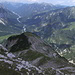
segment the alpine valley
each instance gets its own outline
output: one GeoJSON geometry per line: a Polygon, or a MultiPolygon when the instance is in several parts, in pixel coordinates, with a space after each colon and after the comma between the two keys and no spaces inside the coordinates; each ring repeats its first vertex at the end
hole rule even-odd
{"type": "Polygon", "coordinates": [[[7,2],[2,2],[4,3],[0,3],[0,75],[75,75],[75,7],[73,6],[56,5],[45,3],[34,3],[30,4],[24,3],[17,3],[11,2],[13,3],[7,2]]]}

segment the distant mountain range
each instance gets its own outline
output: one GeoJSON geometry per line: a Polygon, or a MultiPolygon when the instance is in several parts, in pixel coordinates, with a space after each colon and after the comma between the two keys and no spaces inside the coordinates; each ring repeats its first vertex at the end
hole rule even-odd
{"type": "Polygon", "coordinates": [[[25,23],[27,26],[28,31],[37,32],[39,33],[40,32],[42,36],[42,32],[43,34],[44,32],[43,36],[44,35],[44,37],[45,38],[51,37],[56,35],[57,34],[53,34],[58,31],[59,33],[59,29],[60,30],[64,31],[63,30],[67,31],[68,30],[72,30],[70,31],[74,30],[75,15],[74,11],[75,13],[75,7],[67,7],[67,8],[55,10],[51,11],[38,14],[34,16],[29,19],[28,19],[24,22],[22,23],[25,23]],[[48,31],[49,32],[51,33],[46,34],[48,31]],[[73,29],[70,29],[71,28],[73,29]]]}
{"type": "Polygon", "coordinates": [[[5,3],[1,3],[0,6],[1,6],[0,9],[1,13],[0,11],[0,17],[1,15],[0,20],[1,18],[0,23],[1,21],[0,28],[0,36],[1,36],[13,33],[22,32],[25,27],[23,26],[25,26],[23,22],[29,17],[29,18],[33,15],[37,14],[38,13],[46,12],[57,9],[62,8],[63,8],[63,6],[59,7],[60,6],[55,6],[51,4],[44,3],[38,4],[39,3],[27,4],[17,3],[13,3],[3,2],[5,3]]]}
{"type": "Polygon", "coordinates": [[[75,45],[75,32],[74,34],[75,30],[75,7],[67,7],[67,8],[55,10],[51,11],[38,14],[34,16],[29,19],[28,19],[22,23],[26,23],[25,24],[28,32],[29,31],[33,32],[41,36],[41,38],[45,39],[46,41],[50,43],[54,43],[56,46],[55,45],[57,51],[59,47],[59,49],[60,53],[62,51],[60,50],[64,51],[65,50],[67,54],[66,54],[63,52],[62,55],[64,54],[64,55],[69,61],[69,57],[72,61],[72,59],[75,60],[74,57],[75,52],[74,51],[75,47],[74,43],[75,45]],[[68,57],[67,55],[68,53],[68,57]],[[67,47],[64,47],[65,46],[67,47]]]}
{"type": "Polygon", "coordinates": [[[3,75],[41,75],[70,75],[75,74],[75,7],[68,7],[59,5],[55,5],[44,3],[22,4],[24,3],[6,3],[6,2],[0,4],[0,44],[0,74],[3,75]],[[74,64],[71,64],[72,62],[74,64]],[[23,34],[18,34],[21,33],[23,34]],[[71,63],[69,63],[70,61],[71,63]],[[33,33],[30,33],[31,32],[33,33]],[[17,35],[14,35],[15,34],[17,35]],[[9,37],[10,36],[12,37],[9,37]]]}
{"type": "Polygon", "coordinates": [[[63,8],[66,6],[56,5],[45,3],[35,3],[29,4],[25,3],[27,4],[19,3],[10,3],[6,2],[8,3],[3,3],[1,4],[10,10],[10,11],[14,11],[15,12],[19,15],[26,18],[28,17],[32,17],[30,16],[34,15],[38,13],[45,12],[52,10],[63,8]]]}
{"type": "Polygon", "coordinates": [[[1,5],[11,11],[15,11],[15,10],[23,5],[23,3],[19,3],[11,2],[2,2],[1,4],[0,2],[1,5]]]}
{"type": "Polygon", "coordinates": [[[48,42],[52,44],[53,48],[54,46],[56,50],[60,52],[60,54],[65,56],[68,60],[73,60],[71,59],[75,60],[74,58],[75,52],[74,53],[75,45],[75,32],[74,34],[75,30],[75,7],[68,7],[57,5],[48,4],[44,3],[38,4],[39,3],[28,4],[24,4],[20,3],[16,4],[12,3],[13,4],[9,3],[1,3],[6,7],[4,8],[5,7],[0,7],[0,36],[6,35],[8,34],[12,34],[24,32],[24,31],[33,32],[35,33],[48,42]],[[66,55],[67,54],[69,55],[66,55]]]}

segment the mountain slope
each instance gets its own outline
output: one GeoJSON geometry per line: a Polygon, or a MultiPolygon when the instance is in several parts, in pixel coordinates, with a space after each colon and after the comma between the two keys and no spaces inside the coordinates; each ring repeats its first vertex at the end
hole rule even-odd
{"type": "Polygon", "coordinates": [[[14,11],[18,8],[23,5],[23,3],[19,3],[11,2],[1,2],[1,6],[2,5],[6,8],[11,11],[14,11]]]}
{"type": "Polygon", "coordinates": [[[22,35],[17,35],[9,37],[6,42],[3,43],[3,46],[1,46],[0,59],[1,57],[0,62],[5,62],[3,63],[11,64],[6,66],[11,68],[8,69],[12,69],[16,71],[21,75],[21,74],[26,75],[30,74],[39,75],[58,75],[71,74],[75,74],[75,69],[74,65],[70,64],[66,59],[62,57],[49,45],[42,40],[36,35],[28,32],[24,33],[20,34],[22,35]]]}
{"type": "Polygon", "coordinates": [[[7,9],[3,8],[5,7],[0,7],[0,36],[8,34],[16,33],[21,32],[22,27],[20,22],[18,20],[19,16],[15,14],[7,9]]]}
{"type": "Polygon", "coordinates": [[[55,10],[50,12],[46,12],[44,13],[38,14],[29,19],[25,20],[27,21],[22,23],[25,23],[27,26],[27,30],[30,31],[35,32],[39,32],[37,33],[45,37],[42,38],[44,38],[53,37],[51,38],[55,37],[54,38],[58,37],[59,34],[60,37],[59,37],[58,41],[59,41],[58,43],[58,45],[60,41],[59,40],[60,40],[63,41],[60,43],[64,43],[63,44],[67,42],[67,40],[63,38],[65,38],[69,36],[70,35],[71,35],[70,38],[66,38],[72,40],[73,41],[69,43],[72,44],[70,43],[74,42],[72,38],[72,36],[75,34],[73,33],[75,28],[74,26],[75,22],[75,12],[74,14],[75,10],[75,7],[69,7],[67,8],[62,9],[58,10],[55,10]],[[60,38],[61,37],[63,37],[61,39],[60,38]],[[62,32],[62,36],[61,34],[62,32]],[[66,34],[68,35],[65,35],[66,34]]]}
{"type": "Polygon", "coordinates": [[[21,5],[20,3],[21,6],[18,5],[18,9],[17,7],[14,11],[15,12],[21,16],[27,18],[31,17],[31,16],[36,14],[39,13],[48,11],[57,9],[64,8],[64,6],[58,6],[46,3],[34,3],[30,4],[23,4],[21,5]]]}
{"type": "Polygon", "coordinates": [[[56,50],[61,51],[60,52],[60,53],[65,56],[68,60],[73,60],[75,61],[74,57],[75,53],[75,32],[74,34],[75,30],[75,7],[67,7],[67,8],[55,10],[54,11],[46,12],[39,14],[38,14],[34,16],[29,19],[28,19],[22,23],[25,23],[27,31],[33,32],[36,33],[41,36],[41,38],[45,39],[46,41],[50,43],[54,43],[56,50]],[[66,49],[66,53],[64,55],[64,52],[66,49]],[[62,53],[63,50],[63,54],[62,53]],[[59,47],[59,50],[58,49],[59,47]],[[69,56],[70,55],[72,56],[69,56]]]}
{"type": "Polygon", "coordinates": [[[22,16],[30,16],[34,14],[47,11],[55,9],[53,8],[55,7],[51,4],[47,4],[43,3],[42,4],[36,3],[32,3],[34,4],[25,4],[18,8],[16,12],[22,16]],[[20,13],[20,11],[21,11],[21,12],[20,13]]]}

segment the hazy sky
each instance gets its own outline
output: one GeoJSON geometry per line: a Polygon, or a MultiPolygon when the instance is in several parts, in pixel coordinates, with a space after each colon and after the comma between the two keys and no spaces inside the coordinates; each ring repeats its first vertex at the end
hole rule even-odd
{"type": "Polygon", "coordinates": [[[21,2],[25,3],[38,2],[44,2],[49,3],[56,4],[69,5],[75,5],[75,0],[0,0],[0,2],[8,1],[13,2],[21,2]]]}

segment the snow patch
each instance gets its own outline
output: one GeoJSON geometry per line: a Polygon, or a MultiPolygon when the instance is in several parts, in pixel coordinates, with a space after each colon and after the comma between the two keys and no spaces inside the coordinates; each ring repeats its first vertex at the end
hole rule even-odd
{"type": "Polygon", "coordinates": [[[75,65],[74,61],[72,60],[69,61],[69,62],[75,65]]]}
{"type": "Polygon", "coordinates": [[[12,61],[4,59],[0,59],[0,61],[4,61],[4,62],[12,65],[14,63],[12,61]]]}
{"type": "Polygon", "coordinates": [[[5,60],[3,61],[12,65],[13,63],[13,62],[9,60],[5,60]]]}
{"type": "Polygon", "coordinates": [[[21,70],[24,66],[21,64],[17,64],[17,66],[16,66],[19,70],[20,72],[21,70]]]}
{"type": "Polygon", "coordinates": [[[8,53],[7,56],[12,59],[13,57],[14,59],[15,55],[11,53],[8,53]]]}
{"type": "Polygon", "coordinates": [[[8,59],[6,58],[8,57],[3,56],[5,55],[0,54],[0,58],[8,59]]]}
{"type": "Polygon", "coordinates": [[[1,19],[0,22],[1,23],[4,25],[6,25],[1,19]]]}

